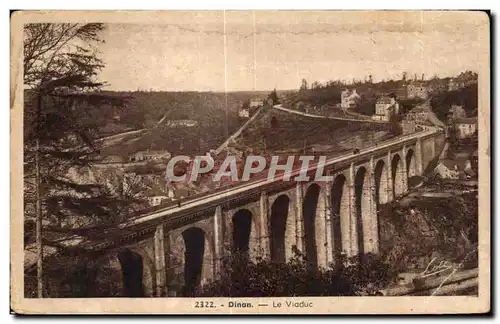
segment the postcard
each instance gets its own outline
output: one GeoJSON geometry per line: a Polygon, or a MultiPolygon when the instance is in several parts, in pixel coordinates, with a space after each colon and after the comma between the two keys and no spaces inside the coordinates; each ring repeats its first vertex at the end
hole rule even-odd
{"type": "Polygon", "coordinates": [[[490,312],[490,14],[483,11],[197,11],[16,11],[11,15],[11,310],[18,314],[437,314],[482,313],[490,312]]]}

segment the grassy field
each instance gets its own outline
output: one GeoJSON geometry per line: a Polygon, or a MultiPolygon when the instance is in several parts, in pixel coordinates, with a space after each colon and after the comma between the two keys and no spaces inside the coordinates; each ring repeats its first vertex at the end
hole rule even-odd
{"type": "Polygon", "coordinates": [[[241,149],[252,149],[254,153],[289,153],[335,155],[341,152],[348,151],[354,148],[362,148],[371,146],[380,141],[391,137],[387,125],[370,124],[357,122],[350,122],[322,119],[317,119],[273,110],[260,117],[258,121],[245,130],[233,145],[241,149]],[[275,116],[276,123],[272,124],[270,120],[275,116]]]}
{"type": "Polygon", "coordinates": [[[128,135],[110,145],[104,145],[101,151],[102,156],[117,155],[126,157],[135,152],[142,150],[166,150],[174,154],[184,153],[189,155],[204,154],[209,150],[215,148],[242,125],[243,121],[238,118],[238,111],[245,101],[255,98],[266,98],[269,92],[232,92],[228,93],[202,92],[148,92],[138,91],[134,92],[108,92],[116,96],[130,97],[124,108],[107,107],[92,108],[88,115],[99,125],[100,136],[106,136],[136,129],[148,129],[145,133],[128,135]],[[170,128],[156,124],[165,116],[165,120],[190,119],[197,121],[198,127],[170,128]]]}
{"type": "MultiPolygon", "coordinates": [[[[125,157],[138,151],[145,150],[166,150],[173,154],[186,154],[190,155],[205,154],[209,149],[214,149],[226,139],[226,128],[222,125],[216,125],[202,125],[194,127],[181,127],[177,128],[159,127],[151,129],[137,135],[126,136],[120,141],[102,149],[101,155],[105,156],[112,155],[119,155],[125,157]]],[[[239,124],[237,118],[233,117],[233,123],[234,127],[229,128],[229,132],[235,130],[239,124]]]]}

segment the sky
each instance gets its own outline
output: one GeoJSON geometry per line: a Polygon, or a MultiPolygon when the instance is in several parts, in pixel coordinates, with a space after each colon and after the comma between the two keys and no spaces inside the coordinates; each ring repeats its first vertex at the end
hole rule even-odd
{"type": "Polygon", "coordinates": [[[170,12],[161,19],[108,24],[102,36],[106,42],[98,47],[106,66],[99,77],[108,83],[109,90],[206,91],[281,90],[299,88],[301,80],[324,82],[331,80],[364,80],[370,73],[375,81],[401,78],[403,72],[428,78],[435,76],[453,76],[465,70],[479,71],[478,60],[487,43],[488,20],[485,14],[477,12],[404,12],[274,11],[193,11],[189,12],[170,12]]]}

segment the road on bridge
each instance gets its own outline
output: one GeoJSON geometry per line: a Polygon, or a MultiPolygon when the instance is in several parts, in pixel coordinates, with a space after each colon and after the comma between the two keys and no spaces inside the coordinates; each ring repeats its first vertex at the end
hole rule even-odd
{"type": "Polygon", "coordinates": [[[276,105],[272,108],[276,109],[290,113],[314,118],[325,119],[337,120],[344,121],[360,122],[367,123],[383,124],[387,124],[387,122],[383,121],[370,120],[366,119],[362,119],[348,118],[338,117],[324,116],[312,114],[307,113],[282,107],[281,103],[280,105],[276,105]]]}

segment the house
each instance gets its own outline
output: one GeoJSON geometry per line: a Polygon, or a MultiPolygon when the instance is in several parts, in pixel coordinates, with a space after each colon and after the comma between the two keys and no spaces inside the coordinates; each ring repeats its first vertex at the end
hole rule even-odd
{"type": "Polygon", "coordinates": [[[478,80],[477,79],[477,74],[470,71],[460,73],[457,77],[453,78],[450,78],[449,82],[448,83],[448,91],[453,91],[461,89],[473,84],[477,84],[478,80]]]}
{"type": "Polygon", "coordinates": [[[172,200],[175,195],[174,190],[165,177],[164,174],[156,173],[130,172],[126,172],[123,177],[122,189],[124,195],[132,196],[145,199],[149,204],[151,206],[156,206],[167,200],[172,200]]]}
{"type": "Polygon", "coordinates": [[[372,117],[373,120],[389,121],[390,117],[399,113],[399,104],[394,97],[383,96],[379,98],[376,102],[375,107],[375,113],[372,117]]]}
{"type": "Polygon", "coordinates": [[[174,191],[171,189],[167,187],[156,185],[155,187],[154,185],[149,187],[144,191],[144,194],[150,206],[157,206],[167,201],[175,199],[174,198],[174,191]]]}
{"type": "Polygon", "coordinates": [[[164,123],[164,126],[167,127],[173,128],[182,127],[193,127],[198,126],[198,121],[189,119],[179,119],[177,120],[169,120],[164,123]]]}
{"type": "Polygon", "coordinates": [[[243,104],[238,113],[239,118],[248,118],[255,114],[255,113],[259,108],[264,106],[264,100],[260,99],[251,99],[248,105],[243,104]]]}
{"type": "Polygon", "coordinates": [[[462,139],[473,137],[477,130],[477,118],[475,117],[462,117],[464,118],[459,118],[454,120],[454,127],[457,133],[457,138],[462,139]]]}
{"type": "Polygon", "coordinates": [[[402,87],[398,88],[397,88],[387,92],[387,95],[390,96],[394,97],[398,100],[403,100],[407,99],[407,90],[405,86],[402,87]]]}
{"type": "Polygon", "coordinates": [[[460,87],[458,81],[454,78],[450,78],[450,80],[448,82],[448,91],[455,91],[459,89],[460,87]]]}
{"type": "Polygon", "coordinates": [[[148,150],[144,151],[139,151],[129,157],[129,161],[131,162],[150,161],[157,161],[166,160],[170,159],[171,155],[172,154],[167,151],[159,150],[148,150]]]}
{"type": "Polygon", "coordinates": [[[429,110],[427,105],[418,105],[412,109],[405,115],[404,120],[408,121],[412,121],[416,123],[417,124],[422,124],[427,123],[429,110]]]}
{"type": "Polygon", "coordinates": [[[434,172],[435,176],[440,178],[443,179],[459,179],[459,172],[458,165],[456,164],[452,161],[445,160],[441,160],[437,165],[434,170],[434,172]]]}
{"type": "Polygon", "coordinates": [[[429,95],[428,90],[424,82],[419,81],[415,81],[411,83],[410,83],[407,88],[407,98],[412,99],[412,98],[416,98],[427,99],[429,95]]]}
{"type": "Polygon", "coordinates": [[[241,108],[238,113],[238,116],[241,118],[249,118],[250,116],[249,108],[241,108]]]}
{"type": "Polygon", "coordinates": [[[453,104],[449,110],[448,113],[448,119],[451,120],[455,120],[459,118],[464,118],[466,117],[466,113],[464,108],[460,105],[457,105],[453,104]]]}
{"type": "Polygon", "coordinates": [[[459,157],[455,156],[451,158],[445,158],[441,159],[435,169],[436,173],[440,175],[441,178],[446,179],[470,179],[477,176],[477,169],[473,169],[473,164],[472,155],[459,157]]]}
{"type": "Polygon", "coordinates": [[[433,94],[440,93],[446,91],[448,87],[447,81],[445,79],[433,78],[427,82],[427,89],[428,93],[433,94]]]}
{"type": "Polygon", "coordinates": [[[411,120],[403,119],[401,123],[402,127],[402,130],[403,134],[409,134],[414,133],[418,131],[423,131],[428,130],[434,125],[428,120],[424,120],[417,123],[413,120],[411,120]]]}
{"type": "Polygon", "coordinates": [[[125,160],[122,156],[118,155],[111,154],[113,155],[108,155],[104,157],[101,161],[101,162],[105,164],[118,163],[124,163],[125,161],[125,160]]]}
{"type": "Polygon", "coordinates": [[[458,82],[459,87],[463,88],[473,84],[477,84],[478,80],[477,79],[478,75],[477,74],[472,72],[473,71],[467,71],[459,74],[456,78],[457,84],[458,82]]]}
{"type": "Polygon", "coordinates": [[[350,108],[355,106],[360,98],[360,96],[355,89],[352,90],[346,89],[345,90],[341,92],[341,108],[344,109],[350,108]]]}
{"type": "Polygon", "coordinates": [[[305,112],[306,106],[306,105],[303,101],[299,101],[295,103],[294,106],[297,111],[305,112]]]}
{"type": "Polygon", "coordinates": [[[418,105],[408,112],[403,119],[402,124],[404,133],[410,133],[419,130],[424,130],[431,126],[443,128],[446,128],[446,126],[433,112],[429,103],[424,103],[419,105],[418,105]]]}
{"type": "Polygon", "coordinates": [[[262,107],[264,104],[264,100],[260,99],[251,99],[249,105],[249,107],[250,109],[255,108],[262,107]]]}

